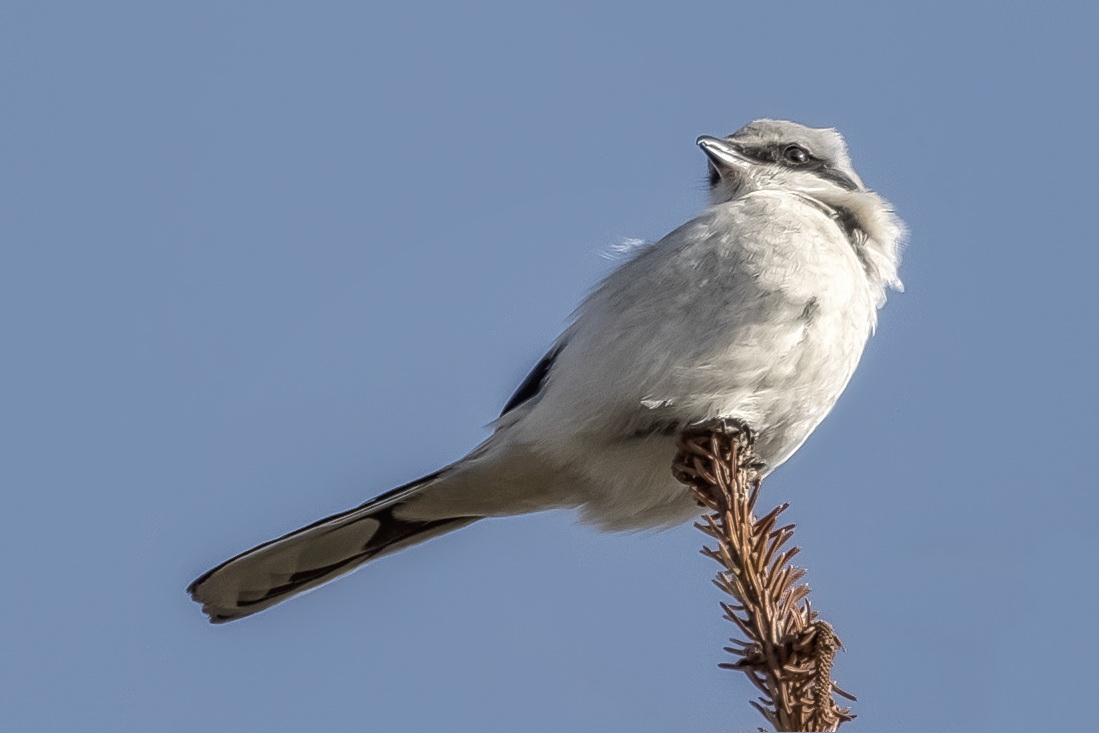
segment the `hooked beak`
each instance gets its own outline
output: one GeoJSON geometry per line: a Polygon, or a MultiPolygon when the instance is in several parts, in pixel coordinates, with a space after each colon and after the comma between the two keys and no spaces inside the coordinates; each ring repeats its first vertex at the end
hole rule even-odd
{"type": "Polygon", "coordinates": [[[707,156],[711,164],[720,176],[724,178],[731,173],[742,173],[752,162],[742,154],[734,143],[726,139],[721,139],[709,136],[702,136],[697,139],[696,143],[707,156]]]}

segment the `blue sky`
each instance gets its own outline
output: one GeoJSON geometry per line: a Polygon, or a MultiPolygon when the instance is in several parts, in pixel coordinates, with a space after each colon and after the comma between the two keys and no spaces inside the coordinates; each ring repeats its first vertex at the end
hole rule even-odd
{"type": "Polygon", "coordinates": [[[604,256],[625,237],[659,238],[703,205],[705,164],[693,141],[767,115],[842,129],[863,179],[893,202],[912,230],[902,269],[908,292],[892,297],[847,394],[813,438],[765,484],[764,502],[790,501],[816,603],[847,645],[834,674],[860,698],[851,731],[1088,729],[1093,726],[1096,477],[1096,212],[1097,10],[1082,3],[749,4],[519,3],[10,3],[0,7],[0,446],[0,555],[6,559],[0,618],[0,725],[3,730],[718,731],[756,728],[747,682],[717,668],[727,635],[698,531],[687,526],[657,534],[597,535],[561,512],[488,522],[385,560],[322,590],[240,623],[211,628],[182,591],[191,578],[229,555],[435,469],[477,444],[515,386],[564,326],[575,303],[615,263],[604,256]]]}

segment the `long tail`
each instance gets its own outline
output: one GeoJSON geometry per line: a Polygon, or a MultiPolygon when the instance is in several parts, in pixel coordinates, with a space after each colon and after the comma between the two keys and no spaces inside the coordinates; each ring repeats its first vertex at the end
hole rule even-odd
{"type": "Polygon", "coordinates": [[[359,507],[321,520],[277,539],[267,542],[226,561],[195,580],[187,589],[194,601],[199,602],[212,623],[223,623],[253,614],[350,572],[370,560],[468,525],[480,518],[466,516],[427,520],[407,520],[396,517],[394,512],[404,500],[441,475],[434,474],[384,494],[359,507]]]}

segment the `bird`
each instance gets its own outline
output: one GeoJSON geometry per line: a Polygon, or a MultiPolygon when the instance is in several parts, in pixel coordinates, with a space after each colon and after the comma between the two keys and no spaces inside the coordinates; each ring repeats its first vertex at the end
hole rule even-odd
{"type": "Polygon", "coordinates": [[[559,509],[576,509],[581,521],[607,531],[666,528],[696,518],[701,510],[671,470],[679,430],[714,420],[735,420],[752,428],[763,476],[789,459],[828,414],[853,375],[889,290],[903,290],[897,271],[908,231],[889,203],[864,185],[851,163],[843,136],[833,128],[815,128],[784,120],[758,119],[723,137],[702,136],[696,140],[706,159],[710,201],[701,212],[656,242],[639,246],[580,303],[569,325],[508,400],[489,437],[461,460],[346,511],[323,519],[233,557],[197,578],[187,589],[213,624],[247,617],[350,572],[365,563],[488,518],[559,509]]]}

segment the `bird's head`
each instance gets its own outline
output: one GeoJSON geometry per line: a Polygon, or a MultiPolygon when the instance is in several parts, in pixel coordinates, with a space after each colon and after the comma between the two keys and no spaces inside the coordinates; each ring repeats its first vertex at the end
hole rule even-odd
{"type": "Polygon", "coordinates": [[[719,205],[758,191],[787,191],[810,197],[834,212],[880,293],[879,302],[884,299],[884,287],[902,288],[897,273],[901,243],[905,233],[903,224],[886,201],[866,187],[852,166],[843,137],[834,129],[808,127],[791,121],[759,119],[723,138],[703,136],[696,142],[707,156],[711,203],[719,205]]]}
{"type": "Polygon", "coordinates": [[[788,121],[763,119],[752,122],[724,138],[701,136],[697,142],[709,159],[709,178],[712,201],[718,204],[756,190],[777,189],[793,190],[811,195],[832,189],[849,192],[866,190],[850,162],[843,137],[834,129],[811,128],[788,121]]]}

